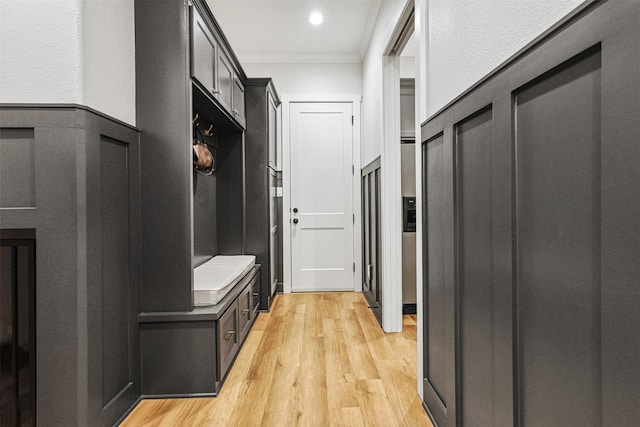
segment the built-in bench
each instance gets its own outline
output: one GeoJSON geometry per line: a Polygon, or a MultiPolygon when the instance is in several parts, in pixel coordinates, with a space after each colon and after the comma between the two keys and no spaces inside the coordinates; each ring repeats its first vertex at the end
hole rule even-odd
{"type": "Polygon", "coordinates": [[[253,256],[237,257],[215,257],[194,269],[194,298],[212,301],[219,299],[214,305],[196,306],[191,312],[180,312],[141,313],[139,317],[142,354],[142,393],[144,398],[190,397],[199,396],[216,396],[258,313],[259,303],[260,267],[253,256]],[[202,291],[207,297],[195,297],[202,291]],[[227,282],[219,280],[226,274],[227,282]],[[215,277],[216,271],[224,273],[215,277]],[[238,271],[245,273],[238,278],[238,271]],[[203,289],[208,286],[216,289],[203,289]]]}

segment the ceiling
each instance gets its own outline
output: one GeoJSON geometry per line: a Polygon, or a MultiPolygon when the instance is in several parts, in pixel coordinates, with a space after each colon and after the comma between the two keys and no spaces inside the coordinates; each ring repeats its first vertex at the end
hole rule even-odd
{"type": "Polygon", "coordinates": [[[360,63],[364,57],[383,0],[206,0],[239,59],[243,63],[347,62],[360,63]],[[318,26],[310,25],[308,18],[313,11],[318,11],[324,15],[324,22],[318,26]]]}

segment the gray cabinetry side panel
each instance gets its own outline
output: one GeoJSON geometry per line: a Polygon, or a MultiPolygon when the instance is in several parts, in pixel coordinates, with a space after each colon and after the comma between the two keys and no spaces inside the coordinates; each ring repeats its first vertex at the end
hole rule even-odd
{"type": "Polygon", "coordinates": [[[0,131],[0,208],[35,207],[35,155],[34,128],[6,128],[2,127],[0,131]]]}
{"type": "Polygon", "coordinates": [[[600,211],[600,154],[601,124],[600,52],[596,51],[557,70],[516,93],[517,237],[519,393],[521,423],[525,425],[599,425],[601,421],[600,299],[601,287],[600,256],[601,252],[600,211]]]}
{"type": "Polygon", "coordinates": [[[211,176],[207,176],[199,174],[193,171],[193,203],[194,217],[193,221],[194,233],[194,256],[213,256],[218,253],[217,236],[217,221],[216,208],[217,210],[216,185],[217,177],[215,173],[211,176]]]}
{"type": "Polygon", "coordinates": [[[129,295],[131,285],[129,268],[130,252],[129,236],[131,235],[129,224],[130,217],[129,202],[128,144],[103,136],[100,141],[101,161],[101,209],[102,271],[102,372],[103,384],[102,397],[104,406],[115,398],[131,382],[130,359],[131,351],[129,337],[130,304],[129,295]]]}
{"type": "Polygon", "coordinates": [[[247,194],[246,223],[246,253],[256,255],[256,262],[263,266],[261,281],[261,292],[260,305],[262,310],[267,310],[269,305],[271,269],[270,256],[269,186],[268,151],[268,121],[267,90],[265,84],[258,85],[249,80],[246,87],[247,118],[246,143],[246,190],[247,194]]]}
{"type": "Polygon", "coordinates": [[[82,175],[86,176],[86,183],[82,183],[86,196],[86,234],[82,241],[86,246],[86,296],[86,307],[81,307],[87,319],[86,326],[81,324],[78,334],[86,336],[87,348],[86,356],[87,370],[87,424],[113,425],[136,401],[140,394],[140,362],[137,315],[139,309],[140,245],[140,213],[139,136],[137,132],[96,115],[84,113],[84,125],[86,142],[82,151],[85,165],[82,175]]]}
{"type": "Polygon", "coordinates": [[[459,357],[461,409],[462,424],[490,426],[495,425],[494,412],[493,285],[493,222],[492,167],[492,110],[488,108],[456,126],[457,172],[457,226],[459,333],[459,357]]]}
{"type": "Polygon", "coordinates": [[[142,390],[143,395],[173,395],[182,394],[186,395],[202,393],[211,394],[216,391],[216,374],[215,335],[214,323],[210,321],[150,323],[141,324],[142,390]]]}
{"type": "Polygon", "coordinates": [[[244,189],[244,136],[241,132],[225,135],[218,145],[216,163],[216,201],[217,209],[216,213],[217,229],[217,253],[223,255],[236,255],[246,253],[243,252],[244,211],[245,196],[244,189]]]}
{"type": "Polygon", "coordinates": [[[144,311],[186,311],[192,308],[191,280],[192,276],[192,196],[191,121],[191,83],[189,69],[189,20],[187,3],[181,0],[159,2],[143,0],[136,0],[135,5],[136,35],[136,76],[137,122],[142,129],[140,141],[142,157],[141,168],[142,202],[142,214],[144,218],[142,225],[143,256],[142,287],[142,307],[144,311]]]}
{"type": "Polygon", "coordinates": [[[637,6],[635,14],[626,13],[627,22],[618,19],[615,24],[624,30],[604,43],[602,54],[602,192],[602,301],[603,426],[617,426],[637,424],[640,419],[640,347],[640,255],[640,145],[638,139],[640,132],[640,74],[637,69],[640,62],[640,35],[637,24],[640,13],[637,6]]]}

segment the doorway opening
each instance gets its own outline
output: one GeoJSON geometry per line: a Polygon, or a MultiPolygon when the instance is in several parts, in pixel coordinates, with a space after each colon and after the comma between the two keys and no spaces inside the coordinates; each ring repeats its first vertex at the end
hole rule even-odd
{"type": "Polygon", "coordinates": [[[413,0],[408,0],[393,32],[383,56],[383,94],[384,140],[381,159],[382,179],[382,258],[384,262],[382,269],[382,324],[385,332],[398,332],[402,330],[402,312],[416,312],[416,246],[415,153],[416,122],[415,71],[416,44],[413,40],[415,13],[415,4],[413,0]]]}

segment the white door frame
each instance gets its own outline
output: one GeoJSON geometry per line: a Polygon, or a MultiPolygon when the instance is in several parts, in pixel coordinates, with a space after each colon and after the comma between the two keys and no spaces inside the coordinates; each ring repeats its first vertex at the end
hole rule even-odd
{"type": "Polygon", "coordinates": [[[352,156],[354,167],[354,172],[352,176],[353,196],[353,206],[355,217],[355,221],[353,229],[353,259],[355,263],[354,286],[354,291],[362,292],[361,215],[361,188],[360,181],[361,159],[361,102],[362,96],[358,94],[350,95],[282,95],[282,147],[283,222],[283,293],[292,293],[291,212],[291,176],[290,103],[352,103],[354,119],[352,156]]]}
{"type": "Polygon", "coordinates": [[[382,325],[385,332],[402,332],[402,219],[401,184],[401,152],[400,137],[401,133],[400,112],[400,67],[399,54],[407,40],[407,23],[410,23],[409,35],[413,32],[414,0],[408,0],[390,36],[382,59],[384,136],[381,159],[382,187],[382,296],[382,325]]]}

